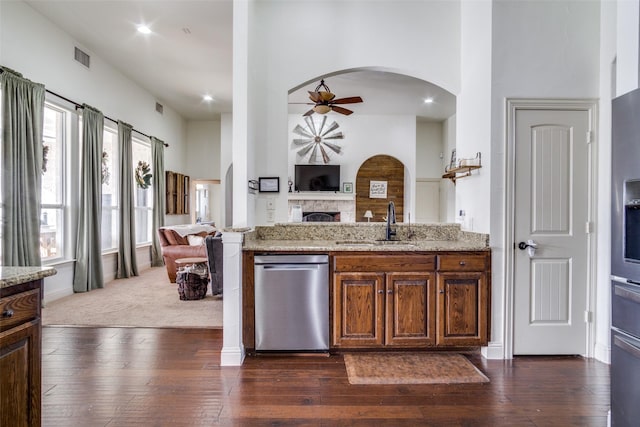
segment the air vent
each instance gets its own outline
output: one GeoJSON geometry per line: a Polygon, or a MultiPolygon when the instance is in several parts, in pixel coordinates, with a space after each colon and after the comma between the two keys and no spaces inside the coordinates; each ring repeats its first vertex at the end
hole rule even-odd
{"type": "Polygon", "coordinates": [[[81,50],[77,47],[75,47],[74,58],[77,61],[88,68],[90,68],[90,57],[88,54],[81,50]]]}
{"type": "Polygon", "coordinates": [[[156,101],[155,108],[155,109],[158,113],[163,114],[163,105],[157,102],[156,101]]]}

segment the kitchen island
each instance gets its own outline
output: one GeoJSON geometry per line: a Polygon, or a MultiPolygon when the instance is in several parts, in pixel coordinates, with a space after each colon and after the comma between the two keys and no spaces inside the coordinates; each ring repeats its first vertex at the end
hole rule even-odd
{"type": "Polygon", "coordinates": [[[0,425],[40,426],[41,412],[41,309],[42,285],[44,277],[56,274],[56,270],[50,267],[0,267],[0,373],[0,425]]]}
{"type": "MultiPolygon", "coordinates": [[[[391,349],[472,348],[488,344],[490,327],[490,299],[491,253],[487,234],[462,231],[458,224],[395,224],[395,239],[385,240],[386,228],[384,223],[329,224],[297,223],[260,227],[246,234],[243,246],[243,343],[249,355],[255,351],[254,255],[303,254],[323,254],[329,256],[329,297],[330,351],[358,349],[387,350],[391,349]]],[[[278,310],[288,310],[285,303],[278,310]]]]}

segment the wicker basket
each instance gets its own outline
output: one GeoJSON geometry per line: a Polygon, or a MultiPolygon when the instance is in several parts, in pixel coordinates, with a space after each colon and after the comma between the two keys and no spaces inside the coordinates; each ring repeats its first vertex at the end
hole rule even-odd
{"type": "Polygon", "coordinates": [[[176,279],[180,300],[196,300],[203,299],[206,294],[208,286],[208,274],[199,269],[186,267],[187,268],[180,269],[177,273],[176,279]]]}

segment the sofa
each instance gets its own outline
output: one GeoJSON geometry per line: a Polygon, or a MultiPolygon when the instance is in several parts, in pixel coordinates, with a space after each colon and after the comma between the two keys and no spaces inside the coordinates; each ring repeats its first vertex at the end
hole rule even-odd
{"type": "Polygon", "coordinates": [[[160,227],[157,232],[161,247],[161,250],[168,277],[171,283],[175,283],[176,279],[176,266],[175,262],[177,259],[195,257],[208,258],[205,242],[206,236],[216,236],[216,228],[210,225],[191,224],[187,225],[181,225],[160,227]]]}

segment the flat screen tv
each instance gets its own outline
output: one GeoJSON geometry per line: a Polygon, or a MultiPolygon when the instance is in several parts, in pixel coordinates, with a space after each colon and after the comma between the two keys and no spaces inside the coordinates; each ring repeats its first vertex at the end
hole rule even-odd
{"type": "Polygon", "coordinates": [[[295,165],[295,191],[340,191],[340,165],[295,165]]]}

